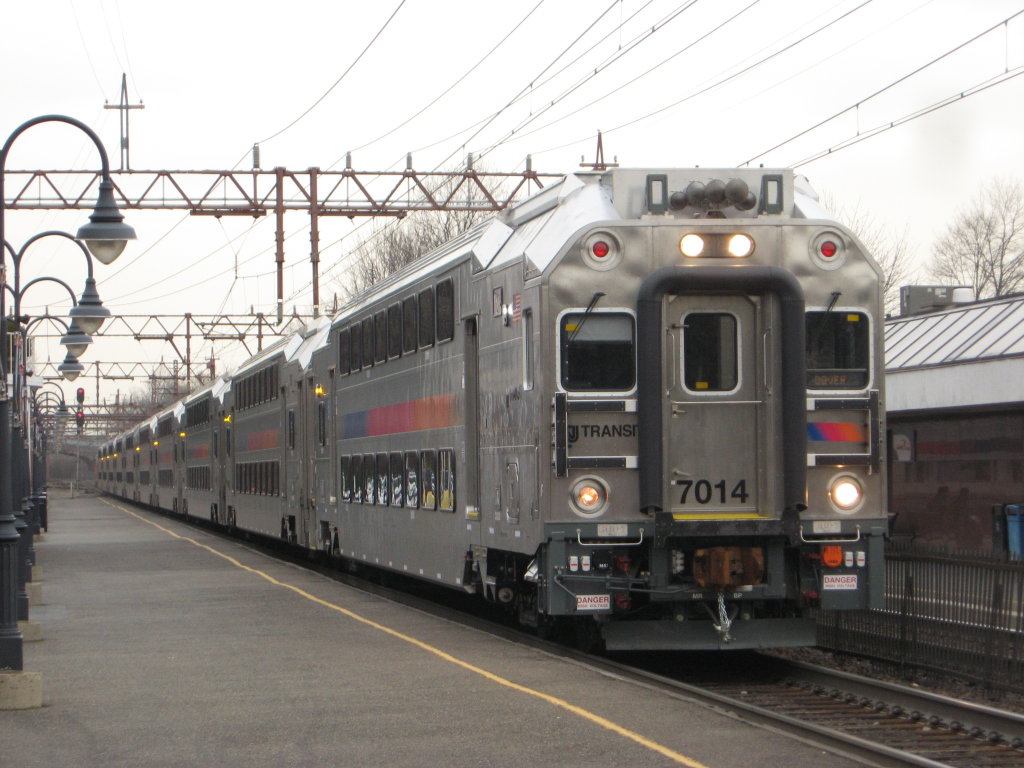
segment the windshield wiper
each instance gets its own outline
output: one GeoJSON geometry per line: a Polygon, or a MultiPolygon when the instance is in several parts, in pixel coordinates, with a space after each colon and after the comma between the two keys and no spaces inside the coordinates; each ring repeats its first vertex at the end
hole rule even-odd
{"type": "Polygon", "coordinates": [[[576,327],[569,336],[568,343],[572,343],[581,331],[586,320],[592,312],[599,300],[607,294],[600,292],[595,292],[592,297],[582,316],[576,326],[576,327]]]}

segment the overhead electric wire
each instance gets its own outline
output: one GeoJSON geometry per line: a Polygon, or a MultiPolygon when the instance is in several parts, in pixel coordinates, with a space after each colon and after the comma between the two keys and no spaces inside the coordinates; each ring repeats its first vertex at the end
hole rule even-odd
{"type": "MultiPolygon", "coordinates": [[[[308,115],[327,98],[354,68],[370,49],[387,28],[404,5],[407,0],[399,0],[398,4],[381,27],[358,55],[328,89],[311,105],[297,117],[285,126],[269,136],[256,142],[262,144],[278,137],[293,127],[308,115]]],[[[235,162],[234,168],[249,154],[248,150],[240,160],[235,162]]]]}
{"type": "MultiPolygon", "coordinates": [[[[812,38],[870,4],[874,0],[865,0],[854,8],[775,52],[682,98],[651,112],[601,132],[607,135],[644,121],[678,106],[703,94],[742,76],[812,38]]],[[[535,154],[540,154],[575,145],[582,141],[593,137],[588,136],[554,147],[550,147],[535,154]]],[[[592,106],[607,97],[603,95],[586,106],[592,106]]],[[[534,131],[518,135],[516,139],[535,133],[539,128],[534,131]]],[[[550,127],[552,123],[541,128],[550,127]]]]}
{"type": "Polygon", "coordinates": [[[967,89],[963,89],[937,102],[891,121],[885,122],[874,128],[857,134],[827,149],[789,165],[789,167],[796,168],[834,154],[842,150],[919,118],[996,86],[1014,79],[1024,73],[1024,64],[1012,70],[1006,71],[974,85],[967,89]]]}
{"type": "Polygon", "coordinates": [[[122,45],[126,59],[127,73],[137,94],[142,93],[137,80],[132,65],[132,61],[127,42],[123,20],[121,13],[119,0],[115,0],[115,9],[117,13],[118,23],[121,33],[122,45]]]}
{"type": "Polygon", "coordinates": [[[82,45],[85,54],[91,71],[101,95],[104,90],[89,51],[89,47],[82,29],[80,20],[75,9],[75,2],[72,0],[67,0],[67,5],[70,7],[82,45]]]}
{"type": "Polygon", "coordinates": [[[130,260],[123,263],[119,261],[117,270],[104,275],[104,279],[108,280],[118,276],[125,271],[139,263],[141,257],[149,253],[154,247],[158,245],[178,227],[191,218],[191,213],[186,213],[159,237],[151,243],[142,251],[135,253],[130,260]]]}
{"type": "MultiPolygon", "coordinates": [[[[520,27],[543,5],[546,0],[539,0],[515,26],[493,47],[464,73],[425,106],[390,130],[374,139],[354,148],[352,152],[361,150],[391,135],[411,122],[437,103],[467,78],[511,38],[520,27]]],[[[331,168],[338,163],[340,159],[331,164],[331,168]]]]}
{"type": "MultiPolygon", "coordinates": [[[[223,244],[212,250],[201,255],[191,263],[186,265],[175,265],[173,274],[159,278],[154,282],[140,288],[135,288],[129,293],[116,298],[111,301],[119,301],[124,298],[135,297],[140,293],[164,284],[171,277],[186,274],[190,270],[225,248],[228,244],[223,244]]],[[[246,236],[263,221],[262,219],[250,225],[245,232],[239,234],[235,239],[246,236]]],[[[161,240],[167,237],[172,230],[190,217],[186,215],[184,219],[178,222],[160,238],[161,240]]],[[[175,292],[146,298],[145,301],[155,301],[170,295],[174,295],[175,292]]],[[[256,255],[262,256],[271,249],[269,247],[260,251],[256,255]]],[[[141,303],[143,300],[132,302],[123,302],[128,304],[141,303]]],[[[148,252],[155,244],[142,253],[148,252]]],[[[210,277],[218,276],[223,273],[219,273],[210,277]]],[[[119,273],[115,273],[111,277],[115,276],[119,273]]]]}
{"type": "Polygon", "coordinates": [[[796,140],[851,111],[857,109],[865,103],[917,75],[1003,26],[1024,13],[1023,9],[949,50],[925,64],[893,81],[887,85],[823,120],[745,161],[742,165],[748,165],[763,156],[796,140]]]}
{"type": "MultiPolygon", "coordinates": [[[[585,51],[539,82],[535,80],[528,86],[520,91],[502,110],[506,109],[518,103],[555,78],[586,56],[591,51],[585,51]]],[[[421,152],[447,142],[455,140],[462,134],[475,129],[501,112],[499,112],[482,118],[470,125],[445,138],[437,140],[412,151],[421,152]]],[[[652,4],[654,0],[650,0],[632,14],[624,21],[620,20],[619,26],[597,41],[595,45],[599,44],[616,32],[621,30],[622,25],[630,21],[652,4]]],[[[460,142],[461,146],[467,142],[460,142]]]]}
{"type": "MultiPolygon", "coordinates": [[[[530,82],[531,84],[542,76],[564,56],[611,11],[620,0],[615,0],[603,11],[579,35],[544,67],[530,82]]],[[[520,98],[521,95],[529,91],[530,86],[525,86],[503,107],[486,118],[474,137],[485,128],[520,98]]],[[[309,288],[312,284],[312,279],[300,288],[294,291],[289,298],[294,298],[309,288]]],[[[456,153],[452,152],[435,166],[435,171],[452,158],[456,153]]],[[[384,230],[371,234],[371,239],[380,235],[384,230]]],[[[337,263],[325,273],[337,268],[337,263]]],[[[691,4],[697,0],[690,0],[691,4]]],[[[348,233],[349,237],[354,233],[348,233]]]]}
{"type": "MultiPolygon", "coordinates": [[[[620,0],[613,0],[612,4],[606,9],[564,49],[534,77],[529,80],[530,85],[521,89],[511,101],[488,118],[461,146],[465,146],[496,120],[500,115],[517,101],[520,95],[528,91],[532,84],[574,47],[616,6],[620,0]]],[[[455,155],[454,150],[437,165],[441,166],[448,162],[455,155]]]]}
{"type": "Polygon", "coordinates": [[[101,1],[99,4],[108,41],[110,45],[112,53],[118,65],[122,72],[126,71],[125,65],[123,64],[112,35],[110,21],[107,16],[105,4],[101,1]]]}
{"type": "MultiPolygon", "coordinates": [[[[712,35],[758,4],[762,0],[753,0],[751,3],[714,28],[646,71],[614,89],[604,93],[598,98],[550,122],[531,131],[522,134],[521,130],[538,118],[566,97],[598,75],[603,69],[596,69],[567,90],[538,113],[532,115],[490,147],[479,154],[482,158],[499,146],[512,140],[513,136],[519,139],[550,127],[590,107],[643,78],[712,35]]],[[[635,47],[648,40],[648,38],[663,27],[654,27],[643,36],[635,39],[634,45],[607,63],[604,68],[614,63],[635,47]]],[[[663,22],[663,26],[691,7],[697,0],[692,0],[663,22]]]]}

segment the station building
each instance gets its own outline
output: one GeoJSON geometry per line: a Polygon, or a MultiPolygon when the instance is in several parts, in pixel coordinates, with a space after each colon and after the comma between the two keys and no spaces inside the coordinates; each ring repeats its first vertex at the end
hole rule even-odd
{"type": "Polygon", "coordinates": [[[885,338],[890,500],[892,538],[959,549],[988,549],[1001,546],[992,506],[1024,503],[1024,295],[972,302],[969,290],[919,285],[901,288],[901,315],[886,321],[885,338]]]}

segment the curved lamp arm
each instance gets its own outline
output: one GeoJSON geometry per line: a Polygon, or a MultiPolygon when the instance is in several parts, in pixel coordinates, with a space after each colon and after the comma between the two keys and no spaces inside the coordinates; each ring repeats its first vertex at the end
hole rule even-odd
{"type": "MultiPolygon", "coordinates": [[[[67,283],[60,279],[52,276],[42,276],[31,280],[20,290],[18,298],[22,298],[31,286],[40,282],[52,282],[60,284],[68,291],[72,301],[73,306],[77,306],[78,300],[73,291],[67,283]]],[[[13,288],[11,289],[12,297],[14,294],[13,288]]],[[[8,285],[4,287],[10,288],[8,285]]]]}
{"type": "Polygon", "coordinates": [[[11,256],[17,272],[20,267],[20,263],[28,248],[35,242],[45,237],[56,236],[62,237],[75,243],[82,251],[87,263],[87,278],[93,278],[93,257],[84,243],[69,233],[58,230],[48,230],[34,235],[27,240],[17,252],[9,242],[4,240],[4,247],[11,256]]]}

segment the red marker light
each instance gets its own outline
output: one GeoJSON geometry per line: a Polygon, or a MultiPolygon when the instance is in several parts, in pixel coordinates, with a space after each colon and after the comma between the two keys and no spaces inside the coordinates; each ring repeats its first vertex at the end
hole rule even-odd
{"type": "Polygon", "coordinates": [[[610,247],[607,242],[599,240],[595,242],[592,247],[592,252],[595,257],[601,259],[605,258],[610,253],[610,247]]]}
{"type": "Polygon", "coordinates": [[[826,258],[832,258],[838,253],[838,247],[836,243],[830,240],[826,240],[821,243],[819,250],[822,256],[826,258]]]}

